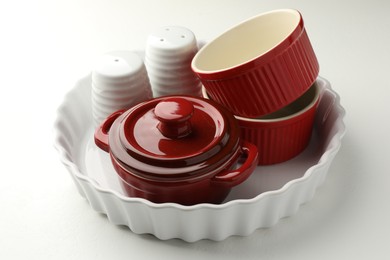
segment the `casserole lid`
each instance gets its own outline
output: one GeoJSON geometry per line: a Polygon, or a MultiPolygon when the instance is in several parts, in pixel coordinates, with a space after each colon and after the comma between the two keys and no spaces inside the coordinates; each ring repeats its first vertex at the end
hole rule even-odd
{"type": "Polygon", "coordinates": [[[161,175],[194,174],[202,172],[206,169],[209,171],[213,168],[219,167],[236,154],[239,147],[239,128],[232,114],[221,106],[209,100],[188,96],[168,96],[154,99],[144,102],[126,111],[112,126],[109,142],[111,154],[123,167],[138,172],[161,175]]]}

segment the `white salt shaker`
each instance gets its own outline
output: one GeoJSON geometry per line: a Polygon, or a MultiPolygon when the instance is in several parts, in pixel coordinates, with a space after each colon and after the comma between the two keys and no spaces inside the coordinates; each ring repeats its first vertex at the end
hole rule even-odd
{"type": "Polygon", "coordinates": [[[149,35],[146,46],[145,55],[145,63],[153,92],[154,97],[176,94],[180,94],[196,96],[201,96],[201,85],[200,81],[191,70],[191,63],[192,59],[198,50],[196,38],[192,31],[184,27],[172,26],[159,27],[149,35]]]}
{"type": "Polygon", "coordinates": [[[130,51],[114,51],[105,54],[98,58],[92,73],[92,109],[94,124],[96,128],[105,118],[114,112],[121,109],[127,109],[141,102],[152,98],[152,94],[151,87],[145,66],[140,56],[134,52],[130,51]]]}

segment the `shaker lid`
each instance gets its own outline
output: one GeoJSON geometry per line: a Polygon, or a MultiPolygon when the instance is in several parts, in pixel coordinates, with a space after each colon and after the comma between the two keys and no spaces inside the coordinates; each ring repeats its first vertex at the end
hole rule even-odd
{"type": "MultiPolygon", "coordinates": [[[[205,166],[209,167],[212,160],[214,164],[220,164],[219,160],[215,162],[216,158],[225,160],[229,155],[237,150],[239,135],[233,116],[226,115],[226,109],[217,106],[211,101],[200,98],[185,96],[170,96],[153,99],[142,103],[127,111],[120,123],[118,130],[119,137],[114,142],[110,141],[110,149],[114,156],[123,164],[134,168],[134,160],[149,169],[155,169],[154,174],[165,173],[161,168],[170,168],[169,174],[185,173],[179,169],[184,167],[187,172],[189,167],[195,171],[205,166]]],[[[144,172],[149,170],[140,169],[144,172]]],[[[140,166],[136,163],[135,167],[140,166]]]]}
{"type": "Polygon", "coordinates": [[[130,51],[113,51],[105,54],[99,57],[96,62],[95,67],[92,73],[92,79],[94,84],[98,87],[102,84],[110,83],[113,84],[118,84],[128,82],[134,80],[134,76],[138,72],[144,69],[144,64],[142,59],[136,52],[130,51]]]}

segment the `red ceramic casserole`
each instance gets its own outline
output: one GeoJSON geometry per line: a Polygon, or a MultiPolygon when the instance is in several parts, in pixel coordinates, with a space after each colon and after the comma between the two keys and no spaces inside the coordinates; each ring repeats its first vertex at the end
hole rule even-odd
{"type": "Polygon", "coordinates": [[[185,96],[169,96],[146,101],[126,111],[119,111],[109,116],[95,132],[95,143],[103,150],[109,152],[114,167],[126,192],[130,196],[144,198],[156,203],[173,202],[185,205],[191,205],[199,203],[219,203],[223,201],[232,187],[239,184],[249,177],[256,166],[258,161],[257,147],[246,141],[240,140],[240,129],[233,115],[223,107],[211,101],[200,98],[185,96]]]}

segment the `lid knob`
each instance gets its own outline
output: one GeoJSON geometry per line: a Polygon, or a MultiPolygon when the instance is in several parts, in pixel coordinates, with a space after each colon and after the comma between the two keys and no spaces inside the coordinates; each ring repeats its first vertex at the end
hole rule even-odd
{"type": "Polygon", "coordinates": [[[192,103],[184,98],[178,97],[171,97],[173,98],[168,98],[162,101],[157,104],[154,110],[155,115],[159,121],[158,128],[161,133],[166,137],[175,139],[185,137],[191,133],[191,128],[190,119],[193,114],[194,110],[192,103]]]}

